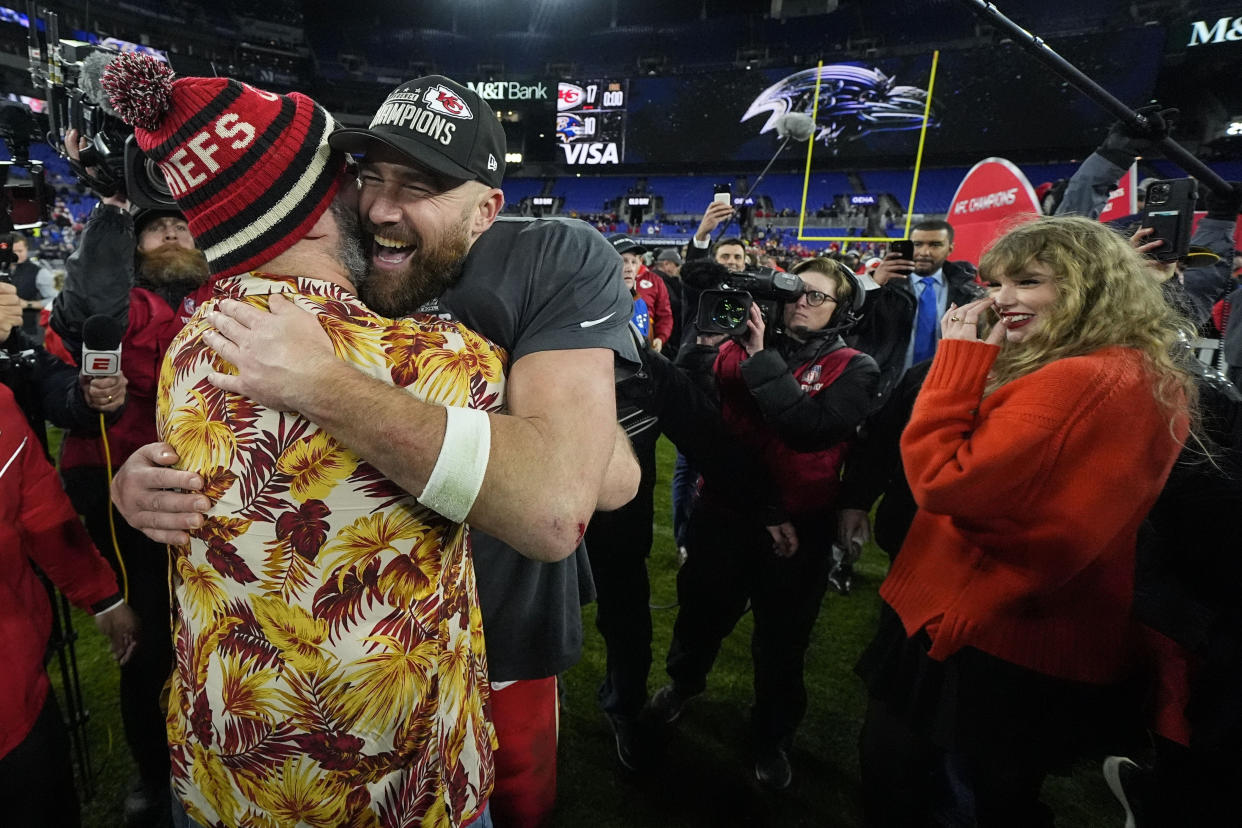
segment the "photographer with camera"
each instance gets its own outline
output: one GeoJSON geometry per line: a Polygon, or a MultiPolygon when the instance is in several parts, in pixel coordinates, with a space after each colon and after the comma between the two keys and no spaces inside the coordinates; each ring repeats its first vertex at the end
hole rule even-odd
{"type": "MultiPolygon", "coordinates": [[[[133,210],[123,191],[102,185],[94,169],[84,169],[84,181],[101,186],[100,201],[88,219],[78,247],[68,260],[64,288],[53,302],[51,326],[73,354],[92,347],[88,320],[108,322],[120,341],[116,383],[124,383],[126,405],[102,435],[96,423],[69,431],[62,446],[61,470],[66,489],[94,541],[119,574],[118,552],[128,575],[131,602],[147,634],[122,673],[120,704],[126,739],[140,777],[125,801],[126,824],[143,826],[169,813],[169,763],[165,719],[159,700],[172,666],[166,548],[120,520],[115,521],[116,547],[110,526],[109,461],[114,472],[137,448],[156,441],[156,381],[166,349],[192,313],[209,274],[206,259],[196,247],[184,215],[174,210],[133,210]]],[[[92,388],[105,382],[101,377],[82,387],[87,405],[98,411],[116,410],[121,394],[110,387],[92,388]]],[[[71,129],[66,135],[66,152],[78,169],[87,142],[71,129]]]]}
{"type": "MultiPolygon", "coordinates": [[[[746,285],[769,310],[766,320],[758,302],[735,302],[736,293],[705,290],[699,330],[707,319],[742,322],[742,333],[732,336],[700,334],[697,344],[684,350],[678,362],[715,393],[733,452],[757,459],[775,482],[783,514],[776,519],[739,476],[705,466],[701,497],[692,512],[687,534],[688,558],[678,577],[679,612],[666,665],[673,682],[656,693],[649,706],[654,720],[663,725],[677,721],[687,700],[701,693],[721,643],[750,604],[754,612],[755,704],[752,711],[756,778],[766,787],[783,790],[793,778],[788,753],[807,704],[802,669],[809,637],[828,584],[835,527],[834,509],[839,469],[847,444],[870,409],[880,371],[872,358],[846,346],[840,335],[854,323],[863,296],[856,277],[834,261],[817,257],[794,267],[798,279],[769,271],[734,274],[719,265],[712,266],[717,283],[746,285]]],[[[663,410],[675,411],[682,406],[665,401],[663,410]]]]}

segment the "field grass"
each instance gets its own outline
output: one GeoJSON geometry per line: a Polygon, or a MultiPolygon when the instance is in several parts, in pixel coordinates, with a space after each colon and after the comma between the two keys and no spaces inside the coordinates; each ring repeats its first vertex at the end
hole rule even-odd
{"type": "MultiPolygon", "coordinates": [[[[747,744],[747,712],[751,697],[750,616],[744,617],[723,647],[705,694],[689,704],[659,763],[641,775],[623,771],[616,759],[612,734],[596,703],[595,693],[604,669],[603,643],[594,628],[594,607],[585,608],[586,639],[581,662],[565,674],[567,704],[562,713],[559,798],[554,826],[670,826],[861,826],[856,744],[865,698],[851,667],[871,635],[878,612],[877,590],[888,560],[876,547],[868,546],[858,566],[854,592],[847,597],[830,593],[824,604],[806,661],[810,706],[793,751],[794,783],[782,794],[764,793],[753,780],[747,744]]],[[[84,806],[86,828],[115,828],[133,767],[123,742],[116,699],[117,674],[103,641],[88,618],[78,615],[78,659],[91,716],[89,726],[97,783],[96,796],[84,806]]],[[[1098,828],[1123,825],[1120,808],[1108,792],[1094,763],[1083,763],[1072,777],[1051,779],[1043,792],[1063,828],[1098,828]]],[[[675,605],[676,556],[671,532],[669,495],[673,450],[663,439],[659,447],[660,483],[657,487],[655,541],[649,562],[653,606],[675,605]]],[[[662,668],[676,609],[653,609],[655,661],[648,687],[653,691],[667,681],[662,668]]]]}

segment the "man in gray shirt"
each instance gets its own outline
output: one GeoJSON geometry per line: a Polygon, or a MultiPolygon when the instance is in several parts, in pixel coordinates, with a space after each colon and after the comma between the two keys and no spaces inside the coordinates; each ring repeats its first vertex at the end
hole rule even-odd
{"type": "MultiPolygon", "coordinates": [[[[615,422],[614,367],[638,361],[626,330],[631,304],[620,276],[620,259],[601,235],[582,222],[557,219],[501,219],[504,134],[490,107],[471,90],[441,75],[409,81],[393,91],[368,128],[340,130],[331,137],[332,147],[362,155],[359,178],[360,217],[372,238],[370,275],[360,284],[360,297],[374,310],[393,317],[424,309],[454,317],[508,350],[507,415],[491,415],[481,484],[463,517],[470,524],[491,679],[498,686],[491,708],[501,746],[496,755],[497,782],[490,806],[498,824],[536,819],[550,810],[555,792],[555,675],[577,661],[581,644],[580,602],[588,598],[591,581],[580,542],[594,510],[617,508],[632,498],[638,482],[637,464],[615,422]]],[[[227,387],[269,406],[297,411],[314,421],[425,503],[441,457],[462,445],[450,436],[445,409],[372,380],[342,361],[328,375],[306,375],[307,354],[330,346],[318,323],[306,314],[251,314],[255,309],[225,304],[220,331],[241,348],[237,375],[227,387]]],[[[152,490],[201,490],[203,482],[167,468],[169,447],[157,444],[138,451],[117,476],[113,496],[126,519],[155,539],[178,544],[197,523],[206,498],[152,490]]],[[[451,478],[463,475],[448,456],[451,478]]]]}

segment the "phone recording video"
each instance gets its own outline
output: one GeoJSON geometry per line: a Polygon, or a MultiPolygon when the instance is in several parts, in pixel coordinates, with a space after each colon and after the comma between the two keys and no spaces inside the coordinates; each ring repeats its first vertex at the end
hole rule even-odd
{"type": "Polygon", "coordinates": [[[1164,263],[1175,262],[1186,255],[1189,249],[1197,193],[1195,180],[1190,178],[1152,181],[1147,189],[1141,227],[1154,229],[1145,241],[1151,242],[1158,240],[1164,242],[1148,254],[1158,261],[1164,263]]]}

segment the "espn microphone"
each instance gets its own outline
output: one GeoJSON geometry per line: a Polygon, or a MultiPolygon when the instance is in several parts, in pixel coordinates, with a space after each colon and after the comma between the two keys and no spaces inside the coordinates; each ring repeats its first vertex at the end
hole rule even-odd
{"type": "Polygon", "coordinates": [[[83,345],[81,365],[81,374],[92,377],[100,377],[115,376],[121,374],[121,342],[125,329],[117,319],[103,315],[95,315],[88,318],[83,325],[83,345]]]}

